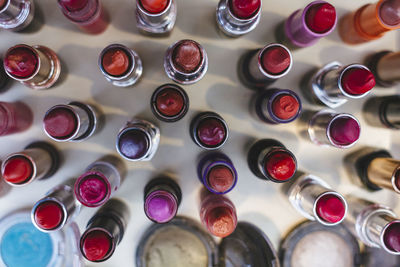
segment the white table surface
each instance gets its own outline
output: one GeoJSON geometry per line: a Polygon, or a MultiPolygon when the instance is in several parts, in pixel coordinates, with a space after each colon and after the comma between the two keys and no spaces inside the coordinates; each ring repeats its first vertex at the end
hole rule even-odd
{"type": "MultiPolygon", "coordinates": [[[[57,143],[65,158],[65,162],[55,176],[45,181],[38,181],[26,187],[12,189],[10,193],[0,199],[0,216],[22,207],[31,206],[52,187],[69,178],[78,176],[90,163],[107,153],[115,153],[115,141],[118,131],[126,121],[134,116],[150,119],[158,124],[161,130],[161,141],[159,149],[151,162],[132,163],[126,162],[129,169],[127,178],[116,195],[130,203],[131,219],[124,237],[111,259],[99,264],[85,263],[91,266],[135,266],[134,257],[137,244],[142,234],[151,223],[143,213],[143,188],[150,179],[160,173],[171,172],[176,176],[183,191],[183,200],[178,214],[199,219],[199,192],[202,187],[196,175],[197,157],[202,150],[193,143],[189,135],[189,122],[196,112],[210,110],[219,113],[229,124],[230,138],[221,150],[231,157],[238,171],[239,177],[237,187],[228,195],[236,206],[239,220],[252,222],[267,234],[277,249],[282,237],[294,226],[304,220],[291,206],[280,190],[280,185],[258,179],[248,169],[246,158],[249,140],[260,138],[276,138],[285,144],[298,158],[299,169],[321,177],[341,193],[351,193],[384,203],[400,211],[397,194],[386,190],[370,194],[353,184],[343,168],[342,159],[346,154],[363,145],[372,145],[390,149],[393,155],[399,157],[400,136],[398,132],[369,127],[361,116],[361,108],[365,99],[350,101],[336,111],[353,113],[362,123],[362,134],[357,146],[348,150],[319,147],[300,137],[295,123],[278,126],[265,125],[248,112],[248,103],[254,92],[241,86],[236,74],[237,60],[246,50],[258,48],[275,41],[274,32],[276,26],[297,9],[305,6],[309,1],[297,0],[264,1],[261,22],[253,32],[238,39],[228,39],[218,34],[215,24],[215,10],[218,0],[177,0],[178,16],[175,29],[169,38],[151,38],[139,34],[136,27],[134,0],[122,0],[102,1],[111,16],[111,24],[105,32],[95,36],[84,34],[64,17],[58,7],[55,0],[36,0],[44,16],[45,23],[39,32],[31,33],[0,32],[0,55],[10,47],[20,43],[45,45],[55,50],[64,64],[62,81],[49,90],[35,92],[15,82],[8,91],[0,95],[0,101],[25,101],[35,112],[34,126],[24,133],[0,138],[1,156],[19,151],[33,140],[48,140],[41,127],[42,116],[49,107],[73,100],[86,101],[100,105],[106,115],[106,124],[103,130],[83,143],[57,143]],[[168,46],[174,42],[185,38],[193,39],[205,46],[209,59],[209,69],[204,78],[196,84],[184,87],[190,98],[190,110],[183,120],[171,124],[157,121],[151,112],[149,104],[151,94],[159,85],[171,82],[164,73],[163,56],[168,46]],[[114,87],[104,79],[97,65],[98,55],[103,48],[112,43],[119,43],[129,46],[138,52],[144,63],[144,74],[139,84],[129,88],[114,87]]],[[[289,74],[273,85],[279,88],[288,88],[300,93],[298,84],[303,74],[315,66],[320,66],[334,60],[347,64],[362,62],[367,55],[382,50],[399,50],[400,35],[392,31],[379,40],[354,47],[342,43],[337,30],[314,46],[293,52],[294,66],[289,74]]],[[[336,0],[330,2],[336,6],[339,17],[367,2],[360,0],[336,0]]],[[[77,220],[82,232],[95,209],[84,208],[77,220]]],[[[396,88],[384,89],[377,87],[371,95],[396,94],[396,88]]],[[[309,103],[303,102],[305,108],[310,107],[309,103]]]]}

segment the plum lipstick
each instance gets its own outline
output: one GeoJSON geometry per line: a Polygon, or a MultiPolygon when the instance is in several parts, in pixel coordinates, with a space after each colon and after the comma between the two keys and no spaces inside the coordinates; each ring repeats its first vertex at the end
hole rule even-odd
{"type": "Polygon", "coordinates": [[[261,16],[261,0],[220,0],[216,12],[216,21],[219,28],[224,34],[230,37],[239,37],[250,32],[256,28],[259,23],[261,16]]]}
{"type": "Polygon", "coordinates": [[[34,19],[35,9],[34,1],[30,0],[2,0],[0,3],[0,28],[15,31],[19,31],[23,30],[29,26],[34,19]]]}
{"type": "Polygon", "coordinates": [[[4,136],[12,134],[19,133],[25,131],[30,128],[33,122],[33,112],[25,103],[21,102],[13,102],[15,103],[7,102],[0,102],[0,136],[4,136]]]}
{"type": "Polygon", "coordinates": [[[382,128],[387,128],[396,130],[400,128],[400,118],[399,114],[400,106],[400,96],[396,95],[390,95],[392,96],[378,97],[371,97],[364,103],[363,108],[363,114],[364,118],[369,125],[382,128]]]}
{"type": "Polygon", "coordinates": [[[13,79],[20,82],[30,88],[36,90],[48,89],[55,84],[59,77],[61,72],[61,64],[58,57],[54,51],[47,47],[38,45],[30,46],[24,44],[20,44],[10,48],[7,52],[6,52],[3,63],[6,74],[13,79]]]}
{"type": "Polygon", "coordinates": [[[400,66],[400,52],[383,51],[375,54],[370,57],[367,64],[371,70],[375,77],[377,84],[384,87],[392,87],[400,82],[400,76],[399,72],[400,66]]]}

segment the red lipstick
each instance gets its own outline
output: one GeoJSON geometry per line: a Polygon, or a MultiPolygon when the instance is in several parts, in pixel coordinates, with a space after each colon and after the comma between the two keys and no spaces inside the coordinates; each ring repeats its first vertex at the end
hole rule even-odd
{"type": "Polygon", "coordinates": [[[163,12],[167,7],[169,3],[169,0],[138,0],[139,4],[148,12],[153,14],[157,14],[163,12]]]}
{"type": "Polygon", "coordinates": [[[324,33],[328,31],[334,27],[336,22],[336,10],[331,4],[327,3],[323,3],[317,4],[311,6],[306,13],[305,18],[307,26],[315,33],[324,33]]]}
{"type": "Polygon", "coordinates": [[[299,109],[300,105],[298,100],[294,97],[290,95],[282,95],[273,100],[272,109],[274,114],[280,119],[284,120],[288,120],[294,117],[299,111],[299,109]]]}
{"type": "Polygon", "coordinates": [[[51,230],[56,228],[62,223],[64,214],[63,213],[62,207],[56,202],[52,201],[41,202],[36,208],[34,214],[34,219],[36,223],[36,225],[42,229],[47,230],[51,230]]]}
{"type": "Polygon", "coordinates": [[[172,84],[164,84],[156,89],[151,98],[151,107],[154,114],[157,118],[163,121],[168,122],[175,122],[183,118],[186,114],[189,108],[189,98],[185,91],[179,86],[172,84]]]}
{"type": "Polygon", "coordinates": [[[8,135],[22,132],[30,128],[33,122],[33,115],[32,111],[25,103],[21,102],[13,102],[15,103],[7,102],[0,102],[0,136],[4,136],[8,135]]]}
{"type": "Polygon", "coordinates": [[[105,71],[109,74],[113,76],[123,76],[128,70],[131,64],[129,58],[127,54],[124,50],[120,49],[109,49],[103,56],[102,61],[102,65],[105,71]]]}
{"type": "Polygon", "coordinates": [[[22,78],[20,79],[28,78],[33,75],[36,71],[38,67],[38,59],[36,54],[33,50],[29,48],[24,46],[20,46],[15,48],[8,52],[5,61],[6,71],[13,76],[17,78],[22,78]]]}
{"type": "Polygon", "coordinates": [[[21,31],[27,28],[33,21],[35,14],[35,5],[34,1],[30,0],[23,1],[7,0],[0,0],[0,28],[7,30],[17,31],[21,31]]]}
{"type": "Polygon", "coordinates": [[[355,69],[349,69],[344,72],[342,78],[341,84],[343,88],[348,94],[355,95],[360,95],[364,94],[372,89],[375,85],[375,80],[374,76],[370,70],[358,68],[353,68],[355,69]]]}
{"type": "Polygon", "coordinates": [[[334,194],[327,194],[318,199],[316,205],[316,211],[318,216],[325,221],[331,223],[336,223],[340,221],[344,218],[346,210],[346,208],[341,198],[340,198],[334,194]]]}
{"type": "Polygon", "coordinates": [[[81,241],[82,243],[82,249],[85,257],[90,261],[97,262],[95,261],[100,261],[105,258],[105,257],[110,250],[112,246],[112,241],[111,237],[108,233],[101,230],[94,230],[85,236],[85,238],[81,241]]]}
{"type": "Polygon", "coordinates": [[[291,56],[289,52],[285,48],[278,46],[273,46],[265,50],[261,57],[263,70],[272,75],[278,75],[282,73],[288,69],[291,63],[291,56]]]}
{"type": "Polygon", "coordinates": [[[265,160],[264,171],[265,169],[268,174],[268,175],[277,180],[281,181],[285,181],[291,178],[294,174],[297,168],[295,159],[294,159],[290,153],[284,152],[277,152],[268,156],[265,160]]]}
{"type": "Polygon", "coordinates": [[[230,4],[230,8],[234,16],[235,16],[240,19],[248,19],[254,17],[257,13],[261,6],[261,0],[229,0],[230,4]]]}
{"type": "Polygon", "coordinates": [[[144,34],[158,37],[163,36],[168,36],[172,31],[176,21],[177,11],[175,0],[136,0],[136,14],[137,26],[140,32],[144,34]]]}
{"type": "Polygon", "coordinates": [[[32,177],[33,173],[33,167],[31,162],[28,158],[21,156],[14,156],[16,157],[9,158],[5,163],[3,166],[3,171],[2,175],[6,182],[14,184],[22,184],[28,181],[32,177]]]}

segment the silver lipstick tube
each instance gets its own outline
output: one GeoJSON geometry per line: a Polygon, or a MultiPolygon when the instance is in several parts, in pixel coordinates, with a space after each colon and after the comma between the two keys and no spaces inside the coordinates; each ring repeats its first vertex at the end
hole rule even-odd
{"type": "Polygon", "coordinates": [[[381,97],[374,97],[370,98],[364,103],[363,110],[363,115],[367,123],[375,127],[387,128],[396,130],[400,128],[400,96],[394,95],[389,96],[381,97]]]}
{"type": "Polygon", "coordinates": [[[33,20],[35,12],[35,8],[34,1],[30,0],[6,0],[6,4],[0,11],[0,28],[8,30],[20,31],[26,28],[33,20]]]}
{"type": "Polygon", "coordinates": [[[161,13],[155,14],[150,13],[145,10],[141,5],[140,0],[136,0],[136,14],[137,26],[140,32],[144,34],[155,36],[162,36],[169,35],[173,29],[176,21],[177,13],[177,9],[176,5],[175,0],[169,0],[168,6],[161,13]]]}

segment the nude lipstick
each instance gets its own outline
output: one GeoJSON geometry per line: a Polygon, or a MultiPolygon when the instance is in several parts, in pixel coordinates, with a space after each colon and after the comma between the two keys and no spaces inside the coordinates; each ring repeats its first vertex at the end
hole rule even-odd
{"type": "Polygon", "coordinates": [[[202,112],[197,115],[192,121],[190,127],[190,133],[193,141],[200,147],[208,150],[212,150],[217,149],[223,146],[227,140],[229,135],[229,129],[227,124],[221,116],[216,113],[212,112],[202,112]]]}
{"type": "Polygon", "coordinates": [[[355,11],[346,15],[340,20],[339,27],[339,34],[341,38],[345,43],[354,45],[378,39],[382,37],[386,32],[398,29],[400,28],[400,5],[398,1],[394,0],[381,0],[373,4],[366,4],[355,11]]]}
{"type": "Polygon", "coordinates": [[[142,62],[138,54],[133,50],[123,45],[119,44],[112,44],[104,48],[99,57],[98,65],[99,65],[101,71],[105,77],[107,81],[111,82],[114,85],[120,87],[127,87],[133,85],[138,82],[143,72],[143,67],[142,62]]]}
{"type": "Polygon", "coordinates": [[[374,97],[370,98],[364,103],[363,110],[363,116],[367,123],[372,126],[383,128],[393,129],[395,130],[400,129],[400,118],[399,114],[400,106],[400,96],[396,95],[389,96],[379,97],[374,97]]]}
{"type": "Polygon", "coordinates": [[[347,211],[347,203],[345,199],[342,195],[331,189],[329,185],[320,178],[313,175],[304,174],[295,178],[287,193],[290,202],[295,209],[306,218],[310,220],[315,220],[326,226],[333,226],[341,223],[345,218],[347,211]]]}
{"type": "Polygon", "coordinates": [[[399,72],[400,66],[400,52],[382,51],[371,56],[369,60],[368,65],[375,77],[377,84],[384,87],[392,87],[400,82],[400,76],[399,72]]]}
{"type": "Polygon", "coordinates": [[[34,206],[31,212],[32,223],[36,226],[36,228],[44,232],[57,231],[64,227],[67,223],[71,221],[79,214],[81,205],[75,198],[73,194],[73,185],[76,179],[71,179],[55,187],[48,192],[45,197],[38,201],[34,206]]]}
{"type": "Polygon", "coordinates": [[[154,115],[159,119],[165,122],[175,122],[183,118],[186,114],[189,108],[189,98],[187,94],[180,86],[173,84],[164,84],[157,88],[152,95],[151,100],[151,108],[154,115]]]}
{"type": "Polygon", "coordinates": [[[0,28],[8,30],[20,31],[28,27],[33,20],[35,11],[34,1],[30,0],[2,0],[0,3],[0,28]]]}
{"type": "Polygon", "coordinates": [[[127,226],[129,222],[130,216],[129,208],[125,203],[120,200],[113,198],[108,201],[103,207],[99,209],[93,217],[89,221],[86,230],[82,235],[80,241],[80,249],[83,256],[88,260],[92,262],[103,262],[110,258],[113,254],[117,246],[121,242],[127,226]]]}
{"type": "Polygon", "coordinates": [[[195,83],[202,79],[207,71],[208,67],[208,58],[205,49],[198,43],[192,40],[180,40],[169,47],[164,58],[164,68],[166,73],[169,78],[178,83],[187,85],[195,83]]]}
{"type": "Polygon", "coordinates": [[[290,45],[299,48],[308,47],[314,45],[319,39],[327,36],[335,29],[337,21],[336,11],[334,6],[325,1],[313,1],[303,9],[300,9],[294,12],[284,23],[284,32],[286,39],[290,45]]]}
{"type": "Polygon", "coordinates": [[[353,64],[345,66],[338,62],[331,62],[320,69],[312,76],[308,83],[307,87],[312,94],[312,97],[317,101],[331,108],[335,108],[340,106],[347,102],[350,99],[359,99],[365,97],[374,87],[376,83],[375,78],[371,71],[363,65],[357,64],[353,64]]]}
{"type": "Polygon", "coordinates": [[[261,139],[253,144],[249,150],[247,159],[249,168],[255,176],[261,179],[271,181],[277,183],[282,183],[291,180],[296,172],[297,168],[297,161],[293,153],[286,149],[282,143],[272,139],[261,139]]]}
{"type": "Polygon", "coordinates": [[[237,224],[237,220],[236,209],[233,203],[227,198],[225,196],[213,194],[210,193],[204,197],[201,203],[200,214],[201,222],[212,235],[223,238],[228,236],[233,233],[236,228],[237,224]]]}
{"type": "Polygon", "coordinates": [[[371,247],[380,248],[393,255],[400,255],[400,221],[394,211],[387,207],[380,204],[374,203],[354,197],[346,197],[349,207],[347,215],[344,221],[345,226],[359,239],[367,246],[371,247]]]}
{"type": "Polygon", "coordinates": [[[30,128],[33,122],[33,115],[32,111],[25,103],[21,102],[0,102],[0,136],[4,136],[12,134],[19,133],[25,131],[30,128]]]}
{"type": "Polygon", "coordinates": [[[137,26],[141,33],[154,36],[168,36],[173,29],[176,21],[177,14],[177,10],[175,0],[136,0],[136,16],[137,26]]]}
{"type": "Polygon", "coordinates": [[[244,54],[239,61],[238,72],[241,82],[248,87],[253,88],[263,88],[288,74],[292,67],[293,63],[292,55],[288,48],[281,44],[276,43],[272,43],[258,50],[253,50],[244,54]]]}
{"type": "Polygon", "coordinates": [[[60,163],[60,155],[57,149],[48,143],[44,142],[34,142],[29,145],[22,151],[8,155],[2,162],[1,169],[2,178],[11,186],[24,186],[29,184],[35,180],[39,180],[48,178],[55,174],[59,167],[60,163]]]}
{"type": "Polygon", "coordinates": [[[177,183],[171,179],[166,177],[161,177],[163,178],[158,178],[151,181],[146,185],[144,192],[144,210],[147,217],[152,221],[156,223],[166,223],[172,220],[176,216],[182,197],[181,189],[177,183]]]}
{"type": "Polygon", "coordinates": [[[286,89],[268,89],[262,91],[256,95],[255,100],[255,105],[252,105],[259,119],[266,123],[273,124],[288,123],[293,121],[297,119],[301,112],[302,106],[301,101],[298,95],[294,92],[290,90],[286,89]]]}
{"type": "Polygon", "coordinates": [[[65,105],[62,104],[51,107],[46,113],[43,120],[43,128],[48,137],[57,142],[79,142],[85,140],[93,135],[99,127],[101,113],[94,106],[84,103],[75,101],[65,105]]]}
{"type": "Polygon", "coordinates": [[[202,183],[211,193],[218,194],[225,194],[231,191],[235,187],[237,182],[238,176],[237,172],[230,158],[224,154],[219,152],[212,152],[206,154],[202,156],[199,162],[197,170],[198,176],[199,179],[202,183]]]}
{"type": "Polygon", "coordinates": [[[225,34],[230,37],[238,37],[248,33],[255,29],[259,23],[261,15],[261,0],[220,0],[216,12],[216,18],[217,24],[220,30],[225,34]]]}
{"type": "Polygon", "coordinates": [[[88,166],[84,173],[76,180],[74,187],[74,194],[78,201],[85,206],[90,207],[97,207],[101,206],[111,198],[119,188],[126,173],[126,167],[123,162],[119,158],[109,155],[101,158],[88,166]]]}
{"type": "Polygon", "coordinates": [[[15,80],[20,82],[30,88],[36,90],[47,89],[54,85],[60,76],[61,70],[61,64],[58,57],[54,51],[47,47],[38,45],[30,46],[22,44],[9,48],[5,55],[3,65],[8,76],[15,80]]]}
{"type": "Polygon", "coordinates": [[[152,123],[144,120],[136,119],[127,122],[125,126],[120,131],[117,137],[116,148],[119,154],[125,159],[131,161],[148,161],[152,159],[156,152],[159,144],[160,138],[160,133],[159,128],[152,123]]]}
{"type": "Polygon", "coordinates": [[[58,4],[61,10],[65,17],[75,24],[84,31],[91,34],[99,34],[105,31],[109,23],[109,19],[107,14],[99,0],[58,0],[58,4]]]}

